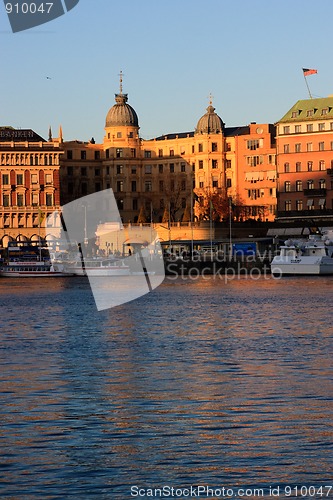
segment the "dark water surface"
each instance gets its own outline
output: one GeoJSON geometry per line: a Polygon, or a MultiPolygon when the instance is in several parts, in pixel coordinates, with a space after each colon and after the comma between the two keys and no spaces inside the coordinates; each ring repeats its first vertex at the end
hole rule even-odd
{"type": "MultiPolygon", "coordinates": [[[[225,283],[222,279],[168,280],[153,292],[131,303],[98,313],[85,278],[19,280],[2,278],[0,282],[1,324],[0,343],[0,497],[8,499],[109,499],[152,498],[147,488],[186,488],[196,485],[208,485],[212,488],[231,487],[237,499],[237,488],[265,488],[265,498],[271,485],[280,485],[283,492],[286,485],[307,487],[333,484],[332,370],[333,336],[332,319],[333,277],[266,279],[253,280],[244,277],[225,283]]],[[[302,490],[289,496],[306,498],[333,498],[333,486],[331,491],[302,490]]],[[[167,498],[189,498],[184,495],[167,498]]]]}

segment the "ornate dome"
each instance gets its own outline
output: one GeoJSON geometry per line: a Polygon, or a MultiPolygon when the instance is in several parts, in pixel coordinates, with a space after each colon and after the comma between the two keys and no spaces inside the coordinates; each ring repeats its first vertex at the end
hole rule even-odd
{"type": "Polygon", "coordinates": [[[106,127],[121,126],[130,126],[139,127],[138,122],[138,117],[134,109],[128,104],[127,105],[128,95],[121,93],[119,94],[115,94],[115,98],[116,104],[111,107],[106,117],[106,127]]]}
{"type": "Polygon", "coordinates": [[[207,108],[207,112],[200,118],[197,124],[195,131],[196,134],[213,134],[222,133],[224,126],[222,119],[215,113],[215,109],[210,102],[207,108]]]}

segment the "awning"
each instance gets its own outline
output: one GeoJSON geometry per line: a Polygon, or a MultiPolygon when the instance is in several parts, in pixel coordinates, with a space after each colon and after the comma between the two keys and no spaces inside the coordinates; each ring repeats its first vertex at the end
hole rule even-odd
{"type": "Polygon", "coordinates": [[[319,200],[319,206],[324,206],[326,203],[326,199],[324,198],[320,199],[319,200]]]}
{"type": "Polygon", "coordinates": [[[314,202],[314,200],[312,199],[308,199],[307,202],[307,206],[313,206],[314,202]]]}

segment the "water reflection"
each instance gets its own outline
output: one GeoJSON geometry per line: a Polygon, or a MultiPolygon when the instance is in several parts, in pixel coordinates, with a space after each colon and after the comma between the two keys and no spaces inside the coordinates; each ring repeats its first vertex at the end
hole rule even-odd
{"type": "Polygon", "coordinates": [[[2,464],[1,473],[6,496],[51,498],[55,495],[88,498],[129,498],[130,484],[185,486],[191,484],[229,485],[320,484],[330,475],[332,448],[332,331],[330,325],[330,300],[333,278],[250,281],[245,278],[226,283],[204,280],[167,282],[152,293],[134,302],[97,314],[87,282],[80,279],[73,285],[69,280],[51,286],[37,285],[14,286],[0,293],[5,312],[2,316],[1,342],[2,464]]]}

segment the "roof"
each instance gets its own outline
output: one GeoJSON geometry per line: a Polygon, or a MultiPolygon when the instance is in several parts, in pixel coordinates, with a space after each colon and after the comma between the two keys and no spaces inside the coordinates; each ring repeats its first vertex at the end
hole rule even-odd
{"type": "Polygon", "coordinates": [[[294,105],[277,123],[297,122],[302,121],[316,120],[333,119],[333,95],[325,98],[307,99],[297,101],[294,105]],[[309,115],[309,112],[313,114],[309,115]]]}
{"type": "Polygon", "coordinates": [[[125,94],[120,93],[115,95],[116,104],[112,106],[108,112],[106,119],[106,127],[119,126],[130,126],[139,127],[138,117],[135,111],[127,102],[128,96],[125,94]]]}
{"type": "Polygon", "coordinates": [[[10,141],[19,142],[23,142],[27,141],[32,142],[46,142],[44,139],[31,129],[15,129],[11,127],[0,127],[0,142],[12,142],[10,141]]]}

